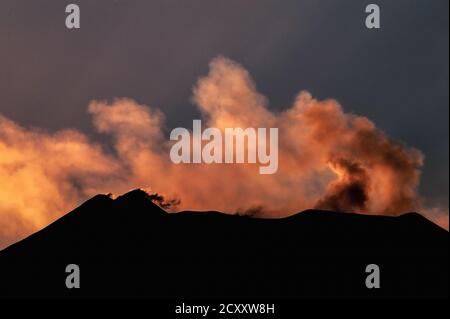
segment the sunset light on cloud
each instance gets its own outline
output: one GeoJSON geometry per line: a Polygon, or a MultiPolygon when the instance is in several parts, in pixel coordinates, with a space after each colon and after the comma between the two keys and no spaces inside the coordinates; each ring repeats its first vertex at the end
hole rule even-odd
{"type": "Polygon", "coordinates": [[[231,213],[248,211],[260,206],[258,213],[262,217],[281,217],[311,208],[390,215],[413,211],[420,211],[442,226],[448,228],[448,213],[438,208],[425,208],[418,190],[424,157],[420,151],[391,140],[367,118],[345,112],[337,100],[316,100],[306,91],[299,92],[293,104],[281,112],[270,111],[266,97],[259,93],[251,77],[243,66],[224,57],[217,57],[211,61],[208,75],[201,77],[193,90],[193,98],[207,126],[216,127],[223,131],[227,127],[279,127],[279,161],[277,174],[271,175],[259,175],[255,164],[212,165],[204,164],[174,164],[170,161],[169,152],[172,142],[168,140],[164,114],[157,107],[141,105],[131,98],[118,98],[112,101],[92,101],[87,108],[97,132],[111,137],[112,145],[106,146],[78,130],[69,129],[51,132],[35,128],[26,128],[1,115],[0,124],[0,249],[45,226],[93,195],[100,193],[120,194],[134,188],[148,188],[169,198],[180,199],[180,205],[175,209],[220,210],[231,213]],[[233,186],[223,180],[233,181],[233,186]]]}

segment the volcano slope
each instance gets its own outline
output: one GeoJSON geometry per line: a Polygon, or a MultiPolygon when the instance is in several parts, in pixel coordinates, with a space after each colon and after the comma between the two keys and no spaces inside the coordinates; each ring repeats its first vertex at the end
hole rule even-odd
{"type": "Polygon", "coordinates": [[[448,297],[449,261],[448,232],[416,213],[409,213],[398,217],[374,216],[314,210],[308,210],[282,219],[264,219],[213,212],[195,212],[187,211],[169,214],[151,201],[149,195],[142,191],[136,190],[114,199],[104,195],[97,195],[50,225],[0,252],[0,297],[61,297],[65,298],[90,297],[205,298],[291,298],[314,297],[448,297]],[[366,288],[366,267],[371,263],[380,267],[380,289],[366,288]],[[70,264],[77,264],[80,270],[80,289],[66,288],[66,267],[70,264]]]}

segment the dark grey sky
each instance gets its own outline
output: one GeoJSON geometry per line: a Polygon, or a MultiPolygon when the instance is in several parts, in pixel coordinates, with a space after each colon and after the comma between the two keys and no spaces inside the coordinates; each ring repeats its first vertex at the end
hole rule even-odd
{"type": "Polygon", "coordinates": [[[337,98],[347,111],[367,116],[392,137],[423,151],[426,157],[421,192],[433,202],[448,207],[449,181],[449,86],[448,0],[413,0],[375,1],[381,8],[381,30],[367,30],[364,25],[364,7],[372,1],[348,0],[310,0],[306,1],[254,0],[126,1],[98,0],[94,1],[26,0],[0,0],[0,113],[22,124],[42,127],[51,131],[73,126],[93,135],[92,124],[85,108],[91,99],[111,99],[115,97],[131,97],[141,103],[160,108],[166,114],[169,127],[180,125],[189,126],[198,111],[189,101],[192,87],[199,76],[206,74],[211,58],[222,54],[244,65],[254,77],[259,90],[268,97],[272,108],[281,109],[288,107],[299,90],[308,89],[317,98],[337,98]],[[81,6],[81,29],[76,31],[65,29],[65,6],[72,2],[81,6]]]}

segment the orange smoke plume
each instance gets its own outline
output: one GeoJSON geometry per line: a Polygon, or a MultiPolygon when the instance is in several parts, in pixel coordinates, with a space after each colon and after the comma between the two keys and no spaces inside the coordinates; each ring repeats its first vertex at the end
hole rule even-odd
{"type": "MultiPolygon", "coordinates": [[[[169,157],[171,144],[164,129],[164,116],[159,110],[138,104],[130,99],[118,99],[110,103],[93,100],[88,109],[98,132],[113,136],[114,152],[110,153],[103,146],[93,142],[81,132],[66,130],[52,134],[24,128],[5,118],[0,116],[0,248],[46,225],[84,200],[97,193],[122,193],[132,188],[149,187],[169,198],[181,199],[179,209],[220,210],[227,212],[249,211],[264,217],[281,217],[309,208],[315,208],[383,214],[394,214],[423,209],[417,190],[423,158],[421,152],[391,140],[367,118],[345,113],[336,100],[317,101],[307,92],[300,92],[293,105],[284,112],[276,113],[269,110],[267,99],[259,93],[247,71],[240,65],[223,57],[218,57],[211,62],[209,74],[199,80],[194,90],[193,100],[199,108],[204,122],[223,131],[226,127],[275,127],[279,129],[279,158],[277,174],[260,176],[256,164],[173,164],[169,157]]],[[[430,217],[444,225],[448,215],[432,213],[430,217]]]]}

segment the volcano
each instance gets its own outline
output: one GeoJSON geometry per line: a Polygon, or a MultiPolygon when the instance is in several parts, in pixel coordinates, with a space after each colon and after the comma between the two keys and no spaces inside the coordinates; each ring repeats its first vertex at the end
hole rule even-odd
{"type": "Polygon", "coordinates": [[[308,210],[282,219],[265,219],[214,212],[200,212],[186,211],[170,214],[152,202],[151,197],[143,191],[136,190],[114,199],[107,195],[98,195],[40,231],[0,252],[0,297],[137,297],[160,298],[290,298],[313,297],[448,297],[449,263],[448,232],[416,213],[410,213],[395,217],[353,214],[316,210],[308,210]],[[80,270],[80,289],[68,289],[65,284],[67,275],[65,271],[67,264],[77,264],[80,270]],[[365,271],[368,264],[377,264],[380,269],[380,289],[367,289],[365,282],[368,275],[365,271]]]}

